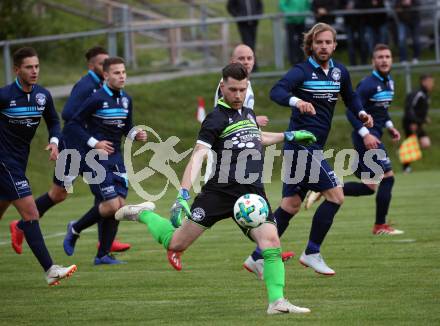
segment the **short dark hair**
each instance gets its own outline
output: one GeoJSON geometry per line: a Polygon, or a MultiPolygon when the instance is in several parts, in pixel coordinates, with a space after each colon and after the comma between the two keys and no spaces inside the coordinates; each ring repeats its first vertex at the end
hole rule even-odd
{"type": "Polygon", "coordinates": [[[424,80],[429,79],[433,79],[434,77],[430,74],[426,74],[428,73],[420,75],[419,80],[421,84],[424,80]]]}
{"type": "Polygon", "coordinates": [[[85,57],[87,61],[91,61],[90,60],[98,55],[103,54],[108,54],[107,50],[104,48],[100,46],[95,46],[91,48],[85,53],[85,57]]]}
{"type": "Polygon", "coordinates": [[[35,49],[31,47],[23,47],[14,52],[13,57],[13,62],[14,66],[19,67],[22,63],[25,58],[32,57],[38,57],[38,55],[35,49]]]}
{"type": "Polygon", "coordinates": [[[387,44],[379,43],[377,44],[376,44],[373,50],[373,57],[375,53],[379,51],[386,50],[390,50],[391,52],[391,49],[387,44]]]}
{"type": "Polygon", "coordinates": [[[246,68],[240,63],[232,63],[227,65],[227,66],[223,68],[222,73],[223,80],[225,81],[230,77],[239,81],[248,78],[248,74],[246,68]]]}
{"type": "Polygon", "coordinates": [[[105,60],[103,64],[103,71],[108,72],[111,65],[118,64],[124,64],[125,66],[125,62],[122,58],[118,57],[110,57],[106,59],[105,60]]]}

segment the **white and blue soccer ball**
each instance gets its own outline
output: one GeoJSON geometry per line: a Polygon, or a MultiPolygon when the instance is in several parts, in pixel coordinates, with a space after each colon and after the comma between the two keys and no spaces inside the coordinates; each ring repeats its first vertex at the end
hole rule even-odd
{"type": "Polygon", "coordinates": [[[265,222],[269,214],[269,206],[264,198],[256,194],[245,194],[239,198],[236,202],[234,206],[234,217],[238,224],[245,228],[255,228],[259,226],[265,222]]]}

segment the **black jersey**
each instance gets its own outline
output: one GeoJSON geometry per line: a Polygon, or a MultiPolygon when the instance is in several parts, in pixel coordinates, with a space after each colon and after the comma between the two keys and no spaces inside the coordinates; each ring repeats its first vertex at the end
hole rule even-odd
{"type": "Polygon", "coordinates": [[[231,109],[221,98],[217,104],[216,109],[208,114],[202,125],[201,129],[199,133],[197,143],[211,148],[214,156],[210,178],[204,187],[204,190],[225,190],[229,192],[238,185],[250,185],[262,187],[261,179],[263,168],[263,158],[261,138],[261,133],[256,122],[255,114],[251,109],[244,107],[240,110],[231,109]]]}

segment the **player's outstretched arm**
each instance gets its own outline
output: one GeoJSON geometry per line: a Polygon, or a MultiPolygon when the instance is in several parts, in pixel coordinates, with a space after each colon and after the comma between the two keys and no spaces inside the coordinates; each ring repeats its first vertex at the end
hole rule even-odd
{"type": "Polygon", "coordinates": [[[306,144],[307,145],[316,142],[316,137],[311,132],[304,130],[299,130],[297,131],[289,131],[282,133],[262,132],[262,144],[267,146],[285,141],[294,141],[298,143],[306,144]]]}
{"type": "Polygon", "coordinates": [[[202,144],[196,144],[191,157],[185,169],[183,177],[182,176],[181,187],[184,189],[190,190],[193,183],[199,175],[202,168],[202,164],[207,156],[209,149],[208,147],[202,144]]]}
{"type": "Polygon", "coordinates": [[[193,183],[200,174],[203,162],[205,159],[210,148],[201,144],[196,144],[191,157],[185,169],[183,177],[181,183],[181,189],[180,189],[175,202],[171,208],[171,215],[170,220],[174,227],[178,228],[181,224],[184,216],[190,216],[190,209],[188,203],[190,196],[189,192],[193,184],[193,183]]]}

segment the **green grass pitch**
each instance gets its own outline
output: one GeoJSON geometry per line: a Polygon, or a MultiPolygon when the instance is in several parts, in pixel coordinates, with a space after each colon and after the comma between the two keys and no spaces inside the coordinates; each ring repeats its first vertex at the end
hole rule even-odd
{"type": "MultiPolygon", "coordinates": [[[[124,222],[120,224],[119,239],[132,243],[132,249],[117,256],[128,263],[124,265],[94,267],[92,263],[96,248],[96,228],[84,233],[78,243],[74,256],[66,257],[61,246],[67,222],[80,216],[92,203],[92,197],[73,197],[47,213],[41,223],[47,244],[55,261],[60,264],[77,263],[79,272],[53,289],[46,286],[42,271],[25,243],[22,256],[14,254],[9,243],[8,222],[17,216],[14,209],[10,209],[0,223],[0,325],[57,325],[61,324],[106,325],[282,325],[303,324],[342,325],[440,325],[440,223],[438,206],[440,172],[427,171],[404,175],[397,175],[389,217],[396,227],[405,231],[404,235],[395,237],[373,236],[371,230],[374,219],[374,197],[346,198],[322,249],[326,262],[337,271],[335,277],[322,277],[298,264],[298,257],[305,246],[314,209],[300,212],[295,218],[282,240],[283,248],[295,251],[298,256],[286,263],[286,295],[292,303],[312,308],[311,315],[266,316],[267,301],[264,284],[242,268],[242,263],[254,246],[230,220],[222,221],[202,236],[183,256],[183,272],[175,272],[167,262],[164,249],[153,241],[143,224],[124,222]]],[[[276,182],[266,187],[274,209],[280,197],[280,183],[276,182]]],[[[175,191],[168,191],[167,196],[157,203],[159,212],[166,216],[175,191]]],[[[128,201],[135,202],[139,200],[132,194],[128,201]]]]}

